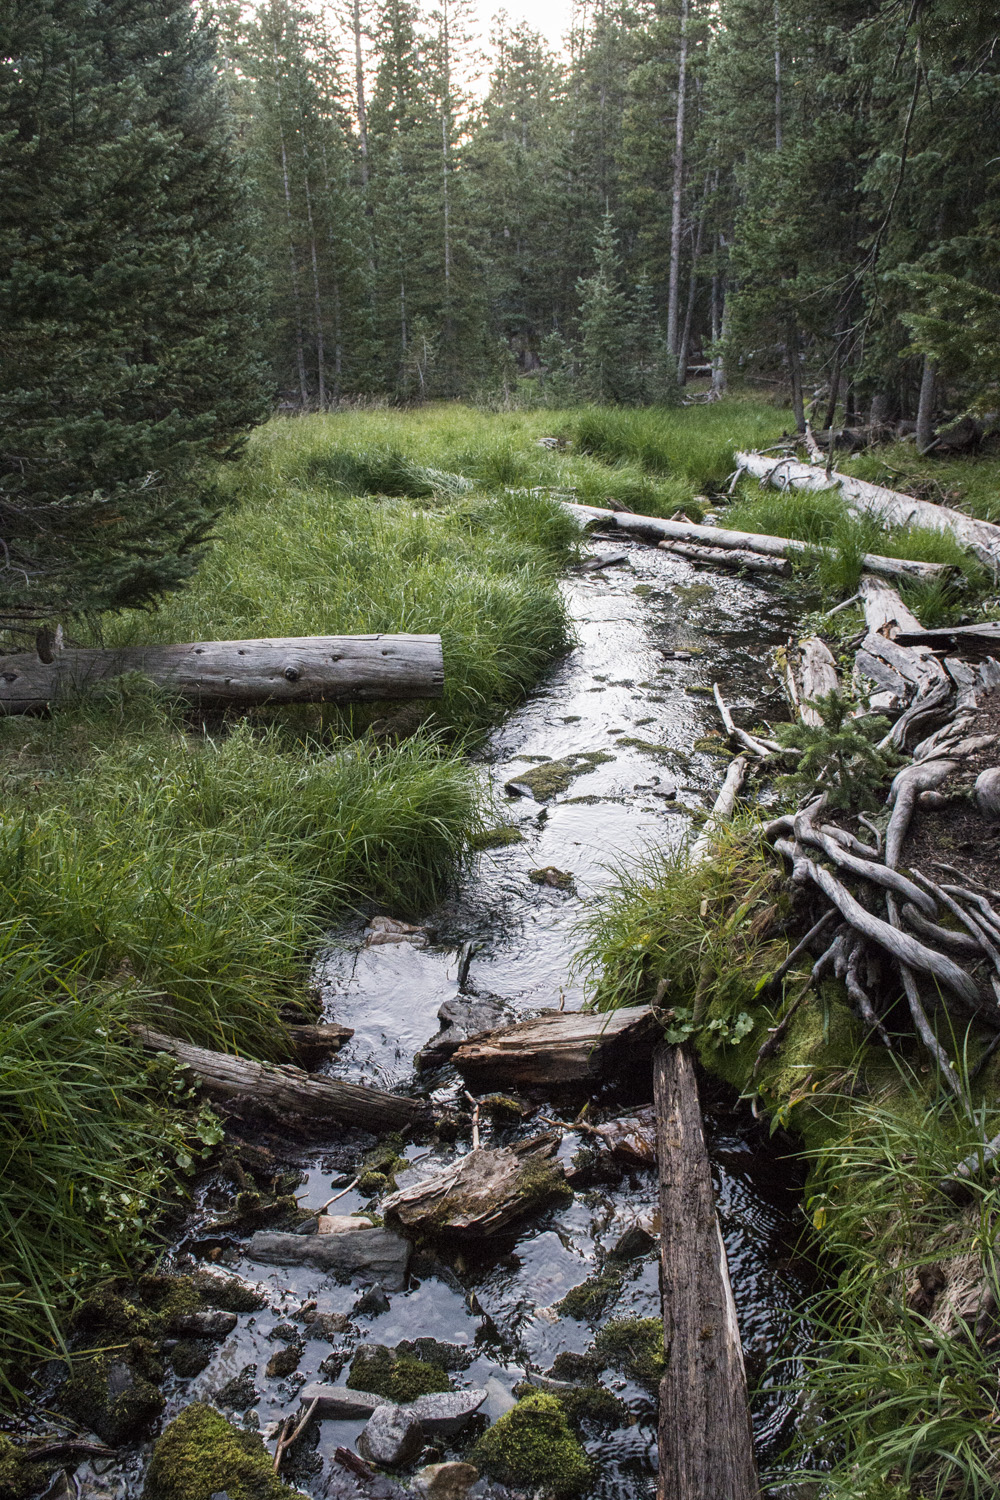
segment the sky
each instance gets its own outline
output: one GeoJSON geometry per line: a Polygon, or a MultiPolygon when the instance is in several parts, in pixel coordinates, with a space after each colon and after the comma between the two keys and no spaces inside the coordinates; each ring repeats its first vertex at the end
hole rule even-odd
{"type": "Polygon", "coordinates": [[[512,22],[524,21],[543,35],[554,50],[562,50],[563,40],[570,28],[573,7],[572,0],[505,0],[477,0],[476,7],[481,33],[485,42],[488,38],[493,25],[494,17],[501,11],[506,11],[512,22]]]}

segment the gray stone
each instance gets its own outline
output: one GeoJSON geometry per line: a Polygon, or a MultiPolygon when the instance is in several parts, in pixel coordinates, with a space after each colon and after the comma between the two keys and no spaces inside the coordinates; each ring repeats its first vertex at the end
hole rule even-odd
{"type": "Polygon", "coordinates": [[[403,1288],[411,1249],[410,1242],[398,1234],[384,1228],[371,1228],[336,1234],[316,1234],[301,1236],[291,1233],[256,1232],[252,1237],[246,1250],[249,1258],[271,1264],[286,1265],[310,1265],[326,1270],[348,1273],[369,1273],[391,1291],[403,1288]]]}
{"type": "Polygon", "coordinates": [[[444,1001],[437,1014],[442,1028],[425,1046],[418,1055],[417,1062],[420,1068],[431,1068],[443,1063],[462,1043],[481,1032],[493,1030],[502,1025],[508,1017],[504,1002],[492,998],[460,995],[444,1001]]]}
{"type": "Polygon", "coordinates": [[[332,1343],[334,1338],[347,1332],[351,1326],[351,1318],[345,1313],[320,1312],[312,1310],[303,1315],[306,1337],[310,1339],[322,1339],[332,1343]]]}
{"type": "Polygon", "coordinates": [[[320,1420],[355,1419],[369,1417],[380,1407],[389,1403],[385,1397],[339,1385],[315,1382],[304,1386],[299,1394],[302,1405],[307,1408],[317,1399],[316,1417],[320,1420]]]}
{"type": "Polygon", "coordinates": [[[470,1464],[453,1461],[429,1465],[419,1470],[414,1479],[414,1489],[429,1500],[463,1500],[471,1487],[479,1478],[478,1470],[470,1464]]]}
{"type": "Polygon", "coordinates": [[[483,1389],[469,1389],[452,1392],[433,1392],[422,1395],[407,1405],[406,1410],[414,1416],[428,1435],[449,1436],[459,1431],[479,1409],[487,1399],[487,1391],[483,1389]]]}
{"type": "Polygon", "coordinates": [[[981,772],[975,781],[975,795],[978,808],[988,818],[1000,818],[1000,767],[992,767],[981,772]]]}
{"type": "Polygon", "coordinates": [[[366,1314],[372,1316],[378,1316],[390,1311],[390,1300],[384,1288],[380,1283],[376,1282],[364,1292],[354,1305],[353,1312],[357,1315],[366,1314]]]}
{"type": "Polygon", "coordinates": [[[169,1333],[176,1337],[205,1338],[217,1339],[225,1337],[236,1327],[238,1319],[236,1313],[218,1310],[206,1310],[177,1314],[170,1320],[169,1333]]]}
{"type": "Polygon", "coordinates": [[[358,1451],[366,1458],[382,1467],[396,1468],[409,1464],[419,1456],[424,1444],[424,1433],[421,1423],[410,1408],[387,1404],[379,1407],[369,1419],[357,1442],[358,1451]]]}

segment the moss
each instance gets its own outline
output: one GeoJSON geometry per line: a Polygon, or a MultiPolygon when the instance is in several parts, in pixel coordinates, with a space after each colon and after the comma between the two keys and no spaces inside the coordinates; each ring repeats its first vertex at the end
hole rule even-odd
{"type": "Polygon", "coordinates": [[[90,1345],[100,1342],[120,1344],[134,1338],[163,1336],[175,1316],[196,1310],[201,1306],[201,1298],[193,1278],[149,1273],[131,1281],[118,1278],[96,1289],[77,1310],[72,1324],[75,1334],[85,1334],[90,1345]]]}
{"type": "Polygon", "coordinates": [[[609,1366],[620,1371],[638,1383],[655,1390],[666,1366],[662,1320],[653,1318],[611,1320],[600,1330],[594,1344],[595,1352],[609,1366]]]}
{"type": "Polygon", "coordinates": [[[496,1123],[519,1123],[524,1115],[524,1107],[516,1098],[496,1093],[485,1096],[480,1101],[480,1111],[485,1114],[496,1123]]]}
{"type": "Polygon", "coordinates": [[[361,1345],[355,1354],[346,1384],[350,1387],[383,1396],[397,1403],[404,1404],[423,1394],[450,1390],[450,1382],[444,1370],[438,1365],[405,1355],[397,1357],[387,1347],[380,1345],[361,1345]]]}
{"type": "Polygon", "coordinates": [[[625,1278],[622,1268],[608,1268],[594,1274],[577,1286],[570,1289],[556,1305],[557,1312],[584,1321],[597,1318],[602,1314],[610,1300],[620,1292],[625,1278]]]}
{"type": "Polygon", "coordinates": [[[554,866],[548,866],[530,871],[528,878],[533,883],[564,891],[575,892],[575,881],[572,873],[560,870],[554,866]]]}
{"type": "Polygon", "coordinates": [[[471,846],[475,851],[483,851],[496,848],[506,847],[524,841],[524,835],[520,829],[512,825],[505,825],[486,830],[473,839],[471,846]]]}
{"type": "Polygon", "coordinates": [[[282,1378],[290,1374],[297,1368],[302,1356],[302,1348],[296,1344],[289,1344],[275,1352],[268,1362],[265,1373],[268,1378],[282,1378]]]}
{"type": "Polygon", "coordinates": [[[170,1363],[176,1375],[181,1378],[192,1378],[206,1368],[211,1359],[215,1345],[210,1339],[180,1339],[170,1353],[170,1363]]]}
{"type": "Polygon", "coordinates": [[[586,1487],[591,1477],[591,1466],[586,1454],[571,1430],[564,1411],[557,1398],[546,1393],[538,1393],[523,1398],[485,1433],[470,1454],[471,1461],[502,1483],[559,1497],[577,1494],[586,1487]]]}
{"type": "Polygon", "coordinates": [[[237,1278],[217,1276],[209,1272],[197,1272],[191,1279],[203,1302],[210,1307],[241,1314],[259,1310],[267,1305],[267,1294],[246,1284],[237,1278]]]}
{"type": "Polygon", "coordinates": [[[145,1339],[133,1339],[127,1348],[105,1351],[74,1362],[73,1373],[61,1389],[60,1398],[62,1408],[113,1447],[145,1430],[162,1411],[165,1401],[157,1385],[164,1373],[156,1345],[145,1339]]]}
{"type": "Polygon", "coordinates": [[[507,783],[508,789],[516,790],[525,786],[536,801],[545,801],[565,791],[575,777],[593,770],[601,764],[615,760],[614,756],[601,751],[576,753],[559,760],[548,761],[519,774],[507,783]]]}
{"type": "Polygon", "coordinates": [[[272,1460],[259,1436],[236,1429],[220,1414],[205,1404],[195,1403],[185,1409],[167,1428],[155,1446],[142,1495],[144,1500],[208,1500],[216,1492],[226,1492],[231,1500],[283,1500],[294,1493],[273,1473],[272,1460]]]}
{"type": "Polygon", "coordinates": [[[585,1433],[589,1430],[612,1431],[628,1424],[629,1418],[628,1408],[622,1400],[600,1385],[590,1385],[559,1393],[557,1397],[571,1425],[576,1431],[585,1433]]]}
{"type": "Polygon", "coordinates": [[[383,1172],[371,1170],[362,1174],[356,1184],[356,1189],[363,1197],[376,1197],[388,1187],[390,1179],[383,1172]]]}
{"type": "Polygon", "coordinates": [[[571,1351],[563,1351],[558,1354],[547,1374],[553,1378],[574,1382],[579,1381],[593,1384],[599,1372],[599,1362],[593,1355],[576,1353],[571,1351]]]}
{"type": "Polygon", "coordinates": [[[0,1500],[25,1500],[40,1493],[51,1479],[54,1465],[45,1463],[32,1462],[19,1446],[4,1434],[0,1434],[0,1500]]]}
{"type": "Polygon", "coordinates": [[[523,1164],[518,1176],[517,1189],[524,1213],[554,1198],[572,1199],[573,1191],[562,1172],[547,1159],[534,1159],[523,1164]]]}

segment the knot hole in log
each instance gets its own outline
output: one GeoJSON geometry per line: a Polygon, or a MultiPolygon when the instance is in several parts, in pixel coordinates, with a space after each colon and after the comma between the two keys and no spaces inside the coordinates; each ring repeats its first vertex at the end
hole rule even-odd
{"type": "Polygon", "coordinates": [[[290,666],[285,669],[284,674],[285,678],[290,682],[294,682],[298,680],[300,675],[299,670],[290,666]]]}

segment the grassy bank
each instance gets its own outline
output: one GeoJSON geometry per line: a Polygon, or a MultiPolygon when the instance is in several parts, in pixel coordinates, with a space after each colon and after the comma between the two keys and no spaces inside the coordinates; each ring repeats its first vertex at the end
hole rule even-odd
{"type": "MultiPolygon", "coordinates": [[[[791,1133],[810,1167],[803,1219],[803,1247],[823,1268],[828,1289],[802,1312],[812,1339],[793,1384],[801,1406],[798,1444],[766,1489],[778,1497],[796,1480],[822,1500],[900,1500],[915,1496],[970,1500],[995,1495],[1000,1477],[1000,1411],[996,1383],[995,1306],[1000,1285],[995,1254],[996,1187],[974,1184],[967,1203],[956,1205],[938,1186],[977,1144],[1000,1129],[1000,1064],[994,1058],[969,1087],[979,1119],[974,1124],[958,1109],[904,1029],[893,1052],[867,1044],[839,981],[828,979],[799,1009],[778,1052],[752,1077],[757,1051],[810,971],[807,956],[772,994],[766,984],[808,922],[794,910],[788,883],[764,855],[757,822],[745,816],[728,830],[713,861],[692,871],[681,856],[654,854],[627,874],[592,921],[588,953],[599,1005],[609,1008],[651,999],[660,979],[666,982],[669,1039],[691,1039],[704,1065],[753,1100],[775,1128],[791,1133]],[[695,1005],[708,1001],[702,1021],[695,1025],[695,1005]]],[[[947,1037],[948,1048],[970,1072],[983,1051],[982,1033],[947,1037]]]]}

